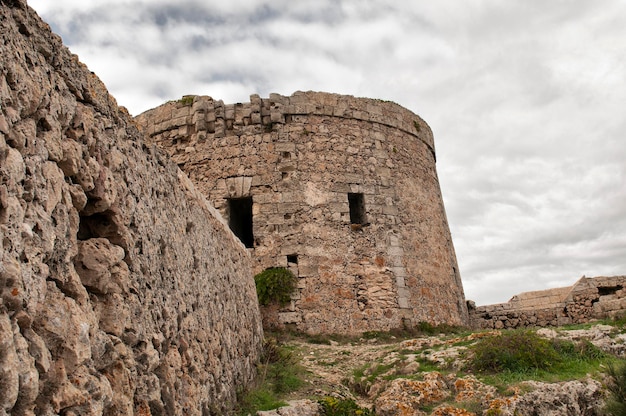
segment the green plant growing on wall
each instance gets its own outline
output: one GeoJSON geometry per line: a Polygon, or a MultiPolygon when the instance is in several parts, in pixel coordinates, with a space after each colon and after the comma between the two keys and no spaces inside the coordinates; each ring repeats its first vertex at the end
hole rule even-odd
{"type": "Polygon", "coordinates": [[[261,305],[266,306],[273,303],[277,303],[281,306],[286,305],[291,299],[291,295],[295,289],[297,284],[297,279],[291,271],[282,267],[273,267],[265,270],[254,277],[255,281],[258,298],[261,305]]]}
{"type": "Polygon", "coordinates": [[[186,95],[182,97],[178,102],[185,106],[191,106],[193,103],[195,96],[193,95],[186,95]]]}

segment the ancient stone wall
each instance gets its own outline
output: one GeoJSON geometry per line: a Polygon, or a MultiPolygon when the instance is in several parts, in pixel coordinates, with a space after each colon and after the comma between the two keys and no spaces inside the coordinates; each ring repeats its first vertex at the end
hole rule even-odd
{"type": "Polygon", "coordinates": [[[249,255],[218,214],[177,167],[156,150],[145,145],[131,117],[115,103],[97,77],[68,52],[23,0],[0,1],[0,247],[0,414],[77,415],[116,414],[191,415],[221,414],[234,402],[236,393],[253,379],[262,333],[249,255]]]}
{"type": "Polygon", "coordinates": [[[571,287],[551,289],[524,293],[514,296],[509,302],[498,304],[475,307],[470,307],[470,318],[473,327],[495,329],[535,326],[539,327],[550,326],[557,326],[587,322],[599,319],[618,317],[626,315],[626,276],[585,278],[584,276],[571,287]]]}
{"type": "Polygon", "coordinates": [[[268,99],[253,95],[250,102],[228,105],[205,96],[187,96],[176,102],[170,102],[136,117],[150,141],[167,150],[173,159],[240,233],[256,261],[255,273],[274,266],[291,267],[299,278],[299,286],[290,304],[281,309],[275,306],[264,309],[265,325],[282,327],[289,326],[312,333],[355,333],[371,330],[385,330],[426,321],[433,323],[468,324],[463,291],[437,177],[432,132],[426,123],[416,115],[394,103],[325,93],[299,92],[289,97],[273,94],[268,99]]]}

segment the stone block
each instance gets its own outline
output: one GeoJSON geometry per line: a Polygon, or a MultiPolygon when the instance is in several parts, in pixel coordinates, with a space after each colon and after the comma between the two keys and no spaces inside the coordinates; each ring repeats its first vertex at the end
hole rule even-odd
{"type": "Polygon", "coordinates": [[[292,142],[279,142],[275,143],[274,148],[276,152],[295,152],[296,150],[296,144],[292,142]]]}

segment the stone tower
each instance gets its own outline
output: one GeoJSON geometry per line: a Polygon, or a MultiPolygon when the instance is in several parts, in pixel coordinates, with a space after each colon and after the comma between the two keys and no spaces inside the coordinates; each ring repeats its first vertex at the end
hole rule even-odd
{"type": "Polygon", "coordinates": [[[231,228],[253,255],[256,273],[273,266],[290,267],[298,277],[299,284],[290,304],[283,308],[269,307],[264,310],[265,325],[278,327],[291,326],[310,333],[355,333],[414,325],[421,321],[465,325],[468,319],[463,290],[436,172],[434,143],[431,129],[420,117],[392,102],[315,92],[298,92],[289,97],[273,94],[267,99],[252,95],[249,103],[226,104],[205,96],[187,96],[144,113],[136,118],[149,141],[168,151],[173,159],[228,220],[231,228]]]}

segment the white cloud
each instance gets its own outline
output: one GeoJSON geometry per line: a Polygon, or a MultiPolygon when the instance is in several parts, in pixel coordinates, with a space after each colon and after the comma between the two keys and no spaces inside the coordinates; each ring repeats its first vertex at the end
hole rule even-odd
{"type": "Polygon", "coordinates": [[[118,101],[135,114],[185,94],[205,94],[229,102],[247,101],[250,94],[289,93],[311,89],[393,100],[423,116],[435,133],[439,175],[466,294],[480,304],[506,300],[518,292],[574,283],[580,275],[626,274],[626,146],[623,141],[626,61],[626,5],[621,0],[556,2],[483,0],[422,2],[360,1],[323,1],[251,0],[239,2],[185,0],[175,4],[161,0],[115,0],[106,4],[74,0],[29,2],[63,37],[68,46],[102,78],[118,101]]]}

